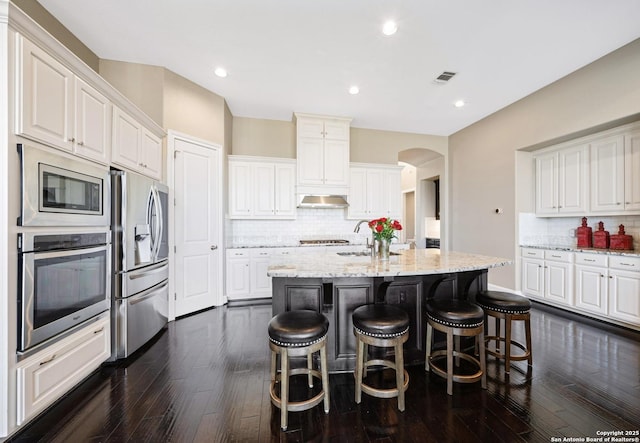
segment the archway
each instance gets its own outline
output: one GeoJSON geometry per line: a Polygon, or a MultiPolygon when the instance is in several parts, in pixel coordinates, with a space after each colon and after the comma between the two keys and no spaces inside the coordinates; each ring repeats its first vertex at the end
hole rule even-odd
{"type": "Polygon", "coordinates": [[[403,206],[404,210],[403,216],[407,230],[405,234],[405,241],[415,241],[417,248],[433,247],[440,244],[444,246],[447,242],[445,225],[447,210],[446,203],[447,189],[445,177],[446,167],[446,159],[444,155],[431,149],[414,147],[403,150],[398,152],[398,162],[405,166],[402,173],[403,206]],[[432,239],[438,239],[437,243],[432,239]]]}

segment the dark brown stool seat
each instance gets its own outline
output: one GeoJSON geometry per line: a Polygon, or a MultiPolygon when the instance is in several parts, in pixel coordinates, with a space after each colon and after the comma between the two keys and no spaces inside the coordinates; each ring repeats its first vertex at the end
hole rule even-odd
{"type": "Polygon", "coordinates": [[[486,389],[486,377],[484,339],[484,311],[477,306],[465,301],[456,299],[431,299],[426,302],[427,328],[425,367],[426,372],[432,371],[439,376],[447,379],[447,393],[452,396],[453,390],[453,382],[470,383],[480,380],[482,389],[486,389]],[[478,360],[473,355],[462,352],[459,348],[459,337],[466,336],[476,337],[476,342],[480,351],[478,360]],[[454,367],[454,357],[469,361],[478,368],[477,372],[469,375],[455,374],[454,367]],[[433,329],[446,333],[446,349],[432,352],[433,329]],[[446,371],[438,365],[437,361],[446,357],[447,364],[446,371]],[[454,347],[454,336],[458,345],[454,347]]]}
{"type": "Polygon", "coordinates": [[[357,307],[353,312],[352,317],[355,335],[357,340],[355,378],[356,382],[355,391],[355,403],[360,404],[362,392],[378,398],[398,398],[398,410],[405,411],[405,392],[408,387],[409,379],[408,373],[404,368],[403,343],[407,342],[409,330],[409,317],[406,311],[396,306],[381,304],[371,304],[357,307]],[[375,388],[363,382],[363,372],[365,377],[369,366],[381,366],[394,369],[396,376],[396,387],[388,389],[375,388]],[[368,345],[379,347],[393,347],[395,354],[395,362],[383,359],[374,359],[368,360],[368,345]]]}
{"type": "Polygon", "coordinates": [[[487,353],[505,361],[505,373],[510,373],[511,361],[517,361],[528,360],[528,365],[532,366],[531,341],[530,314],[531,302],[525,297],[515,294],[499,291],[485,291],[476,295],[476,302],[484,311],[487,317],[486,333],[485,340],[487,353]],[[525,345],[512,339],[512,321],[523,321],[525,330],[525,345]],[[488,316],[495,318],[495,335],[488,336],[488,316]],[[513,355],[510,350],[512,345],[522,350],[521,354],[513,355]],[[501,319],[505,324],[505,335],[501,335],[501,319]],[[505,343],[503,351],[501,343],[505,343]]]}
{"type": "Polygon", "coordinates": [[[307,410],[317,405],[323,400],[325,413],[329,413],[329,382],[326,353],[326,336],[328,331],[329,323],[325,316],[315,311],[301,310],[295,310],[279,314],[272,318],[268,325],[269,343],[272,353],[270,395],[272,403],[281,410],[281,426],[282,430],[287,430],[287,413],[307,410]],[[307,374],[309,387],[313,387],[313,376],[322,380],[322,390],[310,399],[297,402],[290,402],[288,398],[289,390],[289,377],[297,374],[307,374]],[[307,356],[307,367],[290,369],[290,357],[307,356]],[[320,351],[320,371],[313,369],[313,353],[320,351]],[[276,371],[278,353],[281,355],[280,374],[276,371]],[[275,393],[275,384],[280,382],[280,397],[275,393]]]}

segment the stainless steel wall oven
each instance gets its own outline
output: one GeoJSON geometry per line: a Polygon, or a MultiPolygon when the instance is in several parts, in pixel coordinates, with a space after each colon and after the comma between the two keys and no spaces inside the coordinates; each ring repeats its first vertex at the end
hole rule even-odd
{"type": "Polygon", "coordinates": [[[18,353],[20,354],[37,347],[70,329],[109,309],[111,293],[111,235],[109,231],[83,233],[20,233],[18,239],[19,269],[18,322],[18,353]]]}

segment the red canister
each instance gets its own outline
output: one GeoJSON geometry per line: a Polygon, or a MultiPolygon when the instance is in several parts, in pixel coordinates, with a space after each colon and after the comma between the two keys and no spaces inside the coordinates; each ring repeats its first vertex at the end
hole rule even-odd
{"type": "Polygon", "coordinates": [[[633,250],[633,240],[631,235],[625,235],[624,225],[620,224],[618,234],[610,235],[610,249],[623,250],[633,250]]]}
{"type": "Polygon", "coordinates": [[[587,225],[587,218],[583,216],[582,221],[582,225],[576,229],[577,243],[577,247],[591,248],[593,244],[592,241],[592,228],[587,225]]]}
{"type": "Polygon", "coordinates": [[[601,220],[598,224],[598,229],[593,235],[593,245],[595,248],[608,249],[610,245],[610,239],[609,232],[604,230],[604,225],[601,220]]]}

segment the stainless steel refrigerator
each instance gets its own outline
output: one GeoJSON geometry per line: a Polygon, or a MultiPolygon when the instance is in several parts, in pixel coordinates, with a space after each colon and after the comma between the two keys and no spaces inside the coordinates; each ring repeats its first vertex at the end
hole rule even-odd
{"type": "Polygon", "coordinates": [[[168,188],[164,185],[144,176],[130,172],[111,170],[112,206],[111,214],[113,275],[112,286],[112,352],[111,361],[126,358],[147,342],[166,326],[168,315],[168,279],[169,273],[168,254],[168,188]]]}

